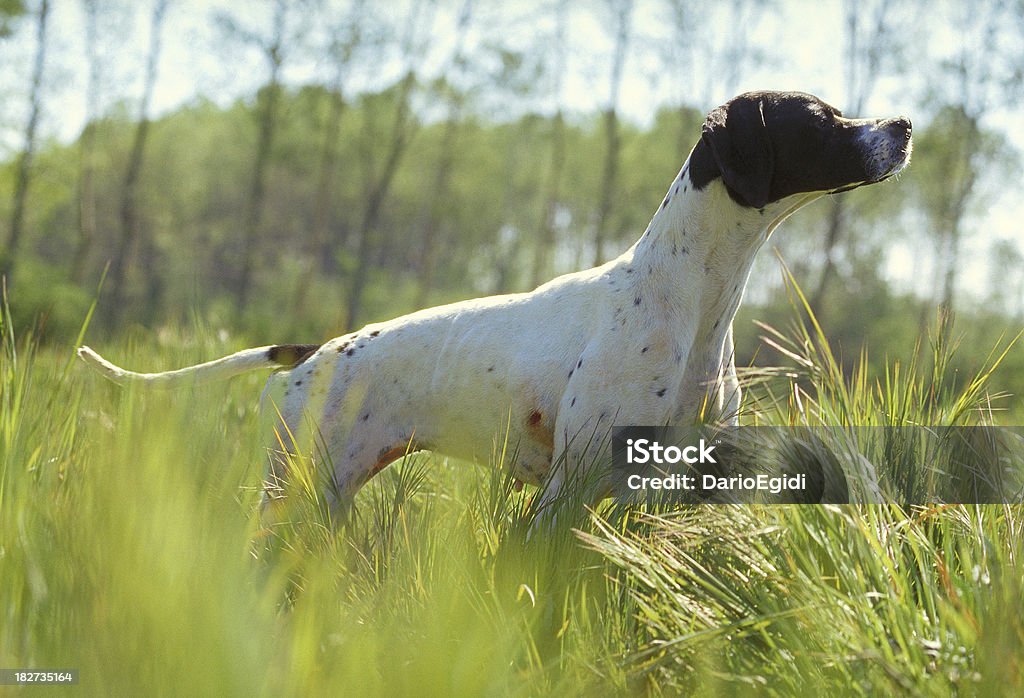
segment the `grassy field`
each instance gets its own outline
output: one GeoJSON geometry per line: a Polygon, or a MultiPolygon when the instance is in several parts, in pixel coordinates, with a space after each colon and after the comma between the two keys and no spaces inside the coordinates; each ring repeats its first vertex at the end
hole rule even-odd
{"type": "MultiPolygon", "coordinates": [[[[38,348],[5,325],[0,366],[0,668],[79,668],[79,688],[24,689],[24,694],[281,696],[336,695],[746,695],[753,690],[772,695],[1024,695],[1024,511],[1015,506],[698,506],[656,513],[604,504],[596,512],[564,513],[546,536],[530,536],[531,492],[516,493],[499,471],[421,454],[387,470],[361,493],[352,522],[334,532],[313,497],[303,497],[273,525],[257,516],[264,454],[253,404],[264,382],[259,375],[179,393],[116,389],[72,362],[72,346],[38,348]]],[[[997,421],[987,367],[974,379],[946,375],[947,342],[924,340],[921,360],[878,377],[840,371],[813,324],[772,337],[793,359],[790,371],[752,374],[747,420],[764,424],[987,424],[997,421]]],[[[99,347],[127,365],[156,368],[182,365],[237,349],[241,343],[198,330],[99,347]]]]}

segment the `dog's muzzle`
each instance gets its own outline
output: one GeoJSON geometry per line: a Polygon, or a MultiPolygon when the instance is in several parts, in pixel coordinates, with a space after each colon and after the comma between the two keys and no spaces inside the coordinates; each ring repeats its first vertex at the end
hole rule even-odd
{"type": "Polygon", "coordinates": [[[881,181],[899,172],[909,163],[912,146],[912,125],[909,119],[903,116],[879,122],[865,134],[864,141],[866,148],[865,170],[871,183],[881,181]]]}
{"type": "Polygon", "coordinates": [[[864,181],[854,183],[832,190],[833,194],[848,191],[864,185],[880,182],[898,173],[909,164],[912,147],[912,124],[908,118],[902,116],[884,120],[864,120],[860,127],[862,131],[859,138],[864,155],[864,170],[867,177],[864,181]]]}

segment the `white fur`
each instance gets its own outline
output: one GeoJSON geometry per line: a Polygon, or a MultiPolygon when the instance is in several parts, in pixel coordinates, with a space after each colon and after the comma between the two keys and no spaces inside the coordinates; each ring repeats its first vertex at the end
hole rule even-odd
{"type": "MultiPolygon", "coordinates": [[[[424,310],[332,339],[298,367],[277,373],[268,381],[264,408],[283,417],[282,439],[308,449],[314,438],[327,447],[339,491],[351,494],[364,482],[385,451],[424,448],[468,460],[488,461],[498,440],[515,452],[514,475],[525,483],[540,484],[552,476],[546,497],[554,497],[563,477],[548,472],[553,462],[576,464],[586,458],[583,451],[615,424],[691,424],[703,409],[712,418],[735,421],[740,395],[734,364],[731,326],[755,253],[781,219],[817,195],[800,195],[771,204],[762,212],[734,204],[719,179],[696,192],[684,166],[642,238],[619,257],[599,267],[559,277],[531,292],[475,299],[424,310]]],[[[271,365],[266,348],[250,349],[200,366],[164,373],[140,374],[120,369],[83,346],[79,355],[113,380],[173,385],[184,379],[212,380],[271,365]]]]}
{"type": "MultiPolygon", "coordinates": [[[[732,323],[757,251],[783,218],[824,193],[794,194],[760,209],[737,205],[717,177],[698,192],[689,177],[687,160],[643,237],[621,255],[601,266],[557,278],[531,292],[481,298],[423,310],[331,340],[296,368],[274,374],[264,392],[264,409],[284,421],[277,426],[281,440],[311,452],[315,441],[333,463],[334,491],[347,499],[385,463],[409,450],[425,449],[484,463],[506,443],[516,479],[533,484],[547,483],[545,502],[555,497],[574,467],[606,467],[608,450],[601,459],[587,447],[605,440],[612,425],[686,425],[702,418],[735,423],[741,398],[733,354],[732,323]]],[[[201,366],[160,374],[136,374],[116,367],[83,346],[81,356],[113,380],[170,384],[186,378],[211,379],[272,365],[266,348],[248,350],[201,366]]]]}

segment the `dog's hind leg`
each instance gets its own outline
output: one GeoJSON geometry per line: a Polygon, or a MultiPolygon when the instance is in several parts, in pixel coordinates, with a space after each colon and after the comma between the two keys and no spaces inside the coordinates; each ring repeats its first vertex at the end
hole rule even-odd
{"type": "Polygon", "coordinates": [[[266,435],[267,467],[264,481],[263,496],[264,509],[273,500],[283,497],[285,478],[287,474],[289,461],[295,451],[295,438],[299,425],[298,415],[293,415],[287,403],[288,371],[273,373],[268,380],[260,398],[259,407],[261,434],[266,435]]]}

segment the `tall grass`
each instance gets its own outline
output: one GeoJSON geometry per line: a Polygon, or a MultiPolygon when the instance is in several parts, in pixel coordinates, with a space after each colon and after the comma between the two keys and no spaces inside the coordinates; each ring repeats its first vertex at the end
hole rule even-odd
{"type": "MultiPolygon", "coordinates": [[[[314,465],[302,455],[293,463],[298,494],[289,508],[262,519],[257,511],[265,451],[252,405],[262,386],[259,375],[176,394],[117,389],[69,364],[72,348],[38,348],[28,336],[17,338],[4,320],[0,373],[0,667],[79,668],[85,695],[478,695],[745,694],[754,688],[769,694],[1014,694],[1024,690],[1024,586],[1020,569],[1024,522],[1018,508],[1009,506],[696,506],[674,511],[648,511],[605,503],[592,512],[570,503],[540,535],[528,533],[537,512],[529,492],[517,493],[503,473],[420,453],[383,472],[360,495],[350,518],[333,522],[313,494],[314,465]]],[[[789,370],[750,377],[750,422],[777,424],[985,423],[993,418],[986,372],[953,384],[941,368],[948,341],[928,359],[878,377],[844,373],[810,320],[784,332],[766,331],[791,357],[789,370]]],[[[108,349],[117,361],[150,369],[180,365],[232,349],[211,332],[180,332],[163,342],[124,342],[108,349]]],[[[497,442],[493,461],[513,458],[511,446],[497,442]]]]}

